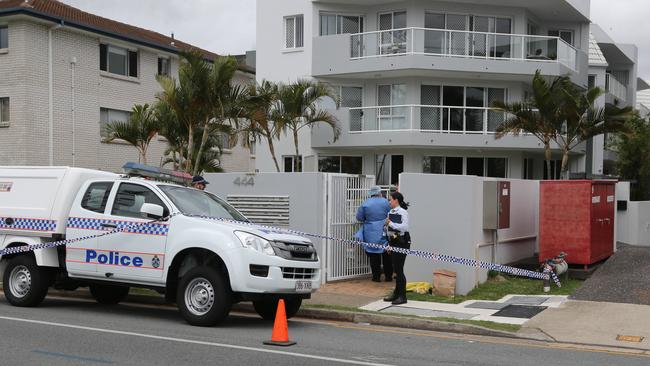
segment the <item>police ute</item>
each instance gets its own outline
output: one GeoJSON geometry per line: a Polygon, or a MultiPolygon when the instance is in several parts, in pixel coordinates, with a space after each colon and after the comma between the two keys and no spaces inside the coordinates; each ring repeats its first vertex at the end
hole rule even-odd
{"type": "Polygon", "coordinates": [[[287,317],[297,314],[303,299],[309,298],[320,285],[320,260],[312,243],[306,238],[250,224],[246,217],[216,195],[184,186],[185,174],[130,163],[125,166],[125,175],[86,169],[65,167],[0,167],[0,249],[5,249],[0,261],[4,293],[8,302],[15,306],[37,306],[42,302],[50,287],[67,291],[86,286],[98,303],[117,304],[126,297],[131,287],[150,288],[164,295],[166,300],[176,304],[187,322],[194,325],[207,326],[217,324],[227,316],[233,303],[251,300],[258,314],[265,319],[273,319],[279,298],[285,299],[287,317]],[[61,241],[65,244],[21,252],[7,248],[41,245],[61,241]]]}

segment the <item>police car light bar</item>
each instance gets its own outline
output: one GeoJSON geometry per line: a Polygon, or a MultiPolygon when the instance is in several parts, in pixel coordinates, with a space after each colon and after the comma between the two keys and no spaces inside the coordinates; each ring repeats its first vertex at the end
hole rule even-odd
{"type": "Polygon", "coordinates": [[[132,176],[138,176],[146,178],[150,178],[158,180],[171,182],[184,185],[189,185],[192,180],[192,175],[184,172],[180,172],[162,168],[131,162],[127,162],[122,168],[125,174],[132,176]]]}

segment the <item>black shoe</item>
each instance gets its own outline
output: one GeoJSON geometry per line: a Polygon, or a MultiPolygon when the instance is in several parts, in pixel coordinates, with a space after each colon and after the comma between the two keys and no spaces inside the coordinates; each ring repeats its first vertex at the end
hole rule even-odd
{"type": "Polygon", "coordinates": [[[394,293],[392,294],[382,300],[386,302],[391,302],[395,300],[396,298],[397,300],[397,295],[394,293]]]}
{"type": "Polygon", "coordinates": [[[380,278],[372,278],[372,281],[375,282],[381,282],[380,278]]]}
{"type": "Polygon", "coordinates": [[[396,298],[390,303],[393,305],[398,305],[407,303],[407,301],[406,297],[402,296],[400,296],[396,298]]]}
{"type": "Polygon", "coordinates": [[[385,282],[392,282],[393,280],[392,276],[386,276],[385,278],[385,282]]]}

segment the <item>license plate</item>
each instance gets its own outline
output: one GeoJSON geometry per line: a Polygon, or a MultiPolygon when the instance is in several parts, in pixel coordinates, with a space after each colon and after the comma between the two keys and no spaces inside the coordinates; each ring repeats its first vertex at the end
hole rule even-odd
{"type": "Polygon", "coordinates": [[[311,292],[312,288],[312,283],[309,281],[297,281],[295,284],[295,291],[298,292],[311,292]]]}

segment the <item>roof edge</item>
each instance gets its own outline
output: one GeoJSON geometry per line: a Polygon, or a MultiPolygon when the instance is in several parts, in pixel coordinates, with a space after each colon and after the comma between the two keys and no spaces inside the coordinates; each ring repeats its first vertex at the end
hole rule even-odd
{"type": "MultiPolygon", "coordinates": [[[[68,26],[98,34],[137,44],[172,53],[179,54],[188,49],[180,49],[162,44],[148,41],[137,37],[130,37],[123,34],[113,32],[89,25],[66,20],[61,17],[56,16],[33,9],[22,7],[13,7],[15,8],[0,9],[0,17],[13,15],[22,14],[49,21],[66,26],[68,26]]],[[[250,66],[238,64],[238,70],[255,75],[255,72],[250,66]]],[[[204,56],[205,60],[209,61],[213,61],[212,59],[204,56]]],[[[199,48],[188,44],[192,48],[199,48]]]]}

